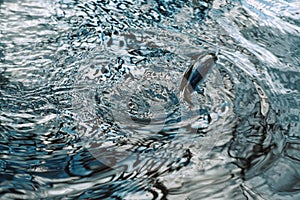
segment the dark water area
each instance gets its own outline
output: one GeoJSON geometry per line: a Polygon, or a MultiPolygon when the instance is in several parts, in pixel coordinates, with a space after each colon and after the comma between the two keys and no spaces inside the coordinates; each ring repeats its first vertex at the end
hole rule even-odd
{"type": "Polygon", "coordinates": [[[300,9],[300,3],[296,0],[241,0],[237,1],[223,0],[141,0],[137,1],[109,0],[22,0],[0,0],[0,199],[109,199],[113,200],[184,199],[190,200],[211,199],[300,199],[300,9]]]}

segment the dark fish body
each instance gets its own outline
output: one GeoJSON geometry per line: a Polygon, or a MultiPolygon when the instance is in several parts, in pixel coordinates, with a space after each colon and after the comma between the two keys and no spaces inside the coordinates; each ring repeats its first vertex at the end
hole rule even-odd
{"type": "Polygon", "coordinates": [[[191,100],[191,93],[196,90],[195,89],[200,82],[202,82],[205,77],[213,67],[215,65],[217,58],[215,54],[211,53],[209,54],[204,54],[199,56],[189,67],[184,74],[181,82],[180,89],[180,93],[183,94],[184,99],[190,104],[192,105],[191,100]]]}

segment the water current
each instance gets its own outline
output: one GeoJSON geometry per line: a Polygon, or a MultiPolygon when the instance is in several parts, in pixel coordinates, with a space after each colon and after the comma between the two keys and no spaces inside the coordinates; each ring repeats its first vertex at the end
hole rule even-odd
{"type": "Polygon", "coordinates": [[[0,199],[107,199],[111,200],[184,199],[188,200],[215,199],[300,199],[300,4],[297,0],[87,0],[0,0],[0,199]]]}

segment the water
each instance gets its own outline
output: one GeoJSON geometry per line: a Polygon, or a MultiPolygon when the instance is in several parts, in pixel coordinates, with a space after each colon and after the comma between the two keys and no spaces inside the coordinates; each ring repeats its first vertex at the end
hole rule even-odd
{"type": "Polygon", "coordinates": [[[1,199],[231,199],[300,199],[300,159],[299,155],[300,139],[299,105],[300,99],[300,3],[294,0],[193,1],[158,1],[124,1],[26,0],[22,1],[2,0],[0,4],[0,143],[1,199]],[[209,60],[209,55],[216,55],[216,61],[209,60]],[[195,87],[188,90],[190,81],[195,87]],[[189,67],[192,73],[188,77],[189,67]]]}

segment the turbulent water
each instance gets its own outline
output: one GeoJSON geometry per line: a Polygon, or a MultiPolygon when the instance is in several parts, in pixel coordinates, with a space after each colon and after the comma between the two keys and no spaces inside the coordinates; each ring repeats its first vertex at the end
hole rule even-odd
{"type": "Polygon", "coordinates": [[[127,0],[54,0],[0,0],[0,199],[7,199],[182,199],[300,199],[300,33],[300,4],[298,0],[181,0],[127,0]]]}

